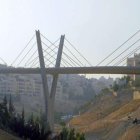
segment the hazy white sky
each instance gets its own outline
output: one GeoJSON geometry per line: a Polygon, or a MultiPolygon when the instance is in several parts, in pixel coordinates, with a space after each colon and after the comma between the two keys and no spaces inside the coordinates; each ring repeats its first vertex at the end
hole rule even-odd
{"type": "Polygon", "coordinates": [[[140,20],[139,16],[140,12],[140,0],[0,0],[0,56],[9,64],[11,63],[34,33],[37,28],[51,40],[54,41],[62,34],[65,34],[66,36],[89,61],[94,65],[95,65],[99,62],[112,51],[130,36],[135,32],[140,29],[140,20]]]}

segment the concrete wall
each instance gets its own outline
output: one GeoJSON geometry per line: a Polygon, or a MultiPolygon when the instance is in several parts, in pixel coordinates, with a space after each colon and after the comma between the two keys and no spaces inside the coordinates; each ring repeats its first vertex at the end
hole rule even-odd
{"type": "Polygon", "coordinates": [[[140,99],[140,91],[134,91],[133,94],[133,100],[135,100],[140,99]]]}

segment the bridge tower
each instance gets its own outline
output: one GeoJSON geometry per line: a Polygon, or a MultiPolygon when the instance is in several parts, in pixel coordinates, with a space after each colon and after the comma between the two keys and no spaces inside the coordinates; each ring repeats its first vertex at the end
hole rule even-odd
{"type": "MultiPolygon", "coordinates": [[[[56,91],[58,78],[59,75],[56,73],[57,74],[53,74],[53,79],[51,87],[51,90],[49,94],[49,89],[48,85],[47,76],[46,77],[47,73],[45,67],[45,65],[43,53],[41,39],[40,35],[40,31],[38,31],[40,30],[36,31],[36,35],[38,51],[39,57],[40,67],[40,71],[42,80],[43,88],[44,97],[45,111],[46,121],[46,125],[50,125],[49,126],[52,131],[54,127],[54,104],[56,91]]],[[[56,61],[55,68],[59,68],[61,63],[61,58],[63,50],[64,40],[65,36],[63,34],[60,39],[59,47],[56,61]]]]}

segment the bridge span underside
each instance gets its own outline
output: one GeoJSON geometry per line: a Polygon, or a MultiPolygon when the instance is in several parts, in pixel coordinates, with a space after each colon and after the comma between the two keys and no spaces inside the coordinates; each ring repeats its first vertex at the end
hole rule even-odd
{"type": "MultiPolygon", "coordinates": [[[[52,68],[46,68],[46,74],[53,74],[51,75],[58,74],[140,74],[140,67],[135,67],[129,66],[131,67],[125,66],[127,67],[123,66],[124,67],[120,66],[101,66],[97,67],[68,67],[52,68]]],[[[0,74],[10,74],[8,73],[13,74],[40,74],[40,68],[1,68],[0,70],[0,74]]]]}

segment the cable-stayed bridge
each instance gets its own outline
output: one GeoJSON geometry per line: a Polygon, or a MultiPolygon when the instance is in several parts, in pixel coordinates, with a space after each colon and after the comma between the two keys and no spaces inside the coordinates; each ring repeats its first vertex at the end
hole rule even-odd
{"type": "MultiPolygon", "coordinates": [[[[131,57],[134,53],[138,53],[140,49],[140,38],[139,40],[140,31],[138,31],[112,52],[95,66],[91,66],[93,65],[78,51],[74,45],[72,45],[70,41],[63,35],[58,39],[54,42],[52,42],[38,31],[36,31],[36,33],[30,40],[24,48],[15,59],[11,64],[10,67],[2,68],[0,68],[0,74],[5,74],[9,73],[14,74],[41,74],[43,87],[45,104],[46,118],[47,123],[50,125],[51,129],[53,129],[54,121],[54,108],[55,96],[58,78],[59,74],[140,74],[140,67],[138,66],[126,66],[127,58],[131,57]],[[49,90],[47,78],[47,74],[51,74],[53,77],[52,84],[50,90],[51,88],[50,92],[49,90]]],[[[1,57],[0,59],[5,65],[6,63],[1,57]]]]}

